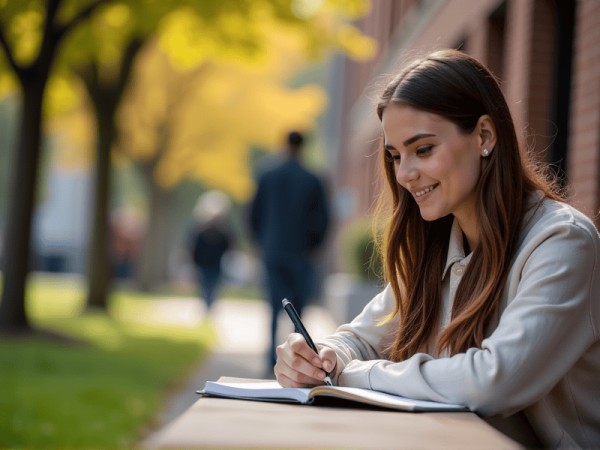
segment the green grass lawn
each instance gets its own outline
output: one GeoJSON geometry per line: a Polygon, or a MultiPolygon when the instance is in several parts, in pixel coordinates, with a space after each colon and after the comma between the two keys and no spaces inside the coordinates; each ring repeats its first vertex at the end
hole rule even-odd
{"type": "Polygon", "coordinates": [[[209,325],[181,326],[165,323],[162,314],[155,314],[161,300],[153,296],[117,291],[111,298],[109,314],[82,312],[85,293],[85,281],[76,278],[43,276],[35,274],[29,278],[27,301],[28,314],[36,328],[42,328],[73,338],[74,342],[38,338],[0,339],[0,448],[131,448],[151,429],[169,392],[177,386],[200,360],[213,341],[213,333],[209,325]]]}

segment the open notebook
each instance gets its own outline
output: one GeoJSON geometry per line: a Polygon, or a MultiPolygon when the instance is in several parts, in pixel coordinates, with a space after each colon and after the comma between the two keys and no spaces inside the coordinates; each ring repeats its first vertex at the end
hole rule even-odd
{"type": "MultiPolygon", "coordinates": [[[[207,381],[203,389],[197,393],[207,396],[252,400],[278,402],[286,402],[306,404],[320,404],[322,400],[338,399],[347,402],[352,402],[377,407],[406,411],[468,411],[466,406],[411,399],[371,390],[358,388],[321,385],[311,388],[285,388],[280,386],[277,381],[245,380],[241,382],[220,381],[207,381]]],[[[332,404],[331,402],[324,401],[323,403],[332,404]]]]}

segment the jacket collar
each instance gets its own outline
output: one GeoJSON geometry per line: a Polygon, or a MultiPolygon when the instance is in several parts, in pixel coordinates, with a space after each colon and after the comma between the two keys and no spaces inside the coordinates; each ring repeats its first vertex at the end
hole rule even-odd
{"type": "Polygon", "coordinates": [[[442,274],[442,279],[445,278],[448,269],[455,263],[461,261],[466,266],[470,260],[473,252],[466,256],[463,243],[463,232],[455,218],[453,222],[450,235],[446,265],[442,274]]]}

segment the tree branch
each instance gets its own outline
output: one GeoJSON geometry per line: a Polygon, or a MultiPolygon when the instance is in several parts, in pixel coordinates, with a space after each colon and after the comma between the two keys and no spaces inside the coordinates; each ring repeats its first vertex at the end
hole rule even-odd
{"type": "Polygon", "coordinates": [[[120,70],[118,84],[118,88],[121,93],[124,89],[130,77],[132,69],[133,64],[136,56],[145,43],[145,39],[137,37],[134,37],[128,44],[123,54],[120,70]]]}
{"type": "Polygon", "coordinates": [[[46,0],[46,19],[43,28],[42,43],[38,57],[32,66],[35,70],[47,71],[49,70],[60,42],[67,32],[90,15],[100,4],[109,2],[113,0],[97,0],[91,3],[80,11],[71,21],[63,25],[59,25],[55,23],[57,14],[63,1],[64,0],[46,0]]]}
{"type": "Polygon", "coordinates": [[[97,102],[98,91],[97,87],[99,83],[98,80],[99,77],[98,72],[98,68],[96,64],[90,62],[89,64],[72,68],[72,69],[83,82],[89,95],[93,102],[97,102]]]}
{"type": "Polygon", "coordinates": [[[58,10],[62,1],[63,0],[46,0],[46,19],[44,24],[43,35],[43,41],[49,36],[53,29],[54,20],[56,16],[58,10]]]}
{"type": "Polygon", "coordinates": [[[84,8],[76,15],[75,15],[71,21],[61,26],[56,26],[54,29],[58,39],[62,38],[65,34],[91,15],[101,4],[106,4],[111,2],[114,0],[97,0],[91,3],[84,8]]]}

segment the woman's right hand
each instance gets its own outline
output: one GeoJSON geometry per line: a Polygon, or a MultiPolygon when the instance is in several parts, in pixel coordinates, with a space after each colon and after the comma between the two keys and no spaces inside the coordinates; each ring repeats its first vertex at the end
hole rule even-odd
{"type": "Polygon", "coordinates": [[[335,351],[327,347],[321,348],[318,355],[311,349],[301,334],[292,332],[284,343],[276,347],[277,360],[274,370],[277,380],[283,387],[310,387],[323,384],[327,372],[331,373],[335,369],[337,358],[335,351]]]}

